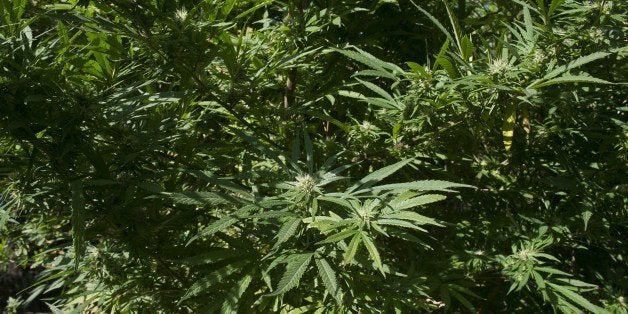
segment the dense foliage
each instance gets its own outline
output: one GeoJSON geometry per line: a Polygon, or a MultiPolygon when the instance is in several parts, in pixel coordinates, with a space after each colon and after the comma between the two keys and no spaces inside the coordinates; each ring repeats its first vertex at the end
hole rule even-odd
{"type": "Polygon", "coordinates": [[[76,1],[63,2],[0,0],[0,272],[31,269],[39,273],[34,284],[0,302],[9,314],[42,299],[53,312],[170,313],[238,312],[329,313],[502,312],[627,313],[628,258],[628,125],[626,121],[626,3],[621,1],[550,0],[489,1],[332,0],[76,1]]]}

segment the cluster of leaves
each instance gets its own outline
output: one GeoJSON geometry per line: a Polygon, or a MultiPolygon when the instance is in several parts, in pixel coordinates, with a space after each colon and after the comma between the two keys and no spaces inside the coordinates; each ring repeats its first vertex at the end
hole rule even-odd
{"type": "Polygon", "coordinates": [[[42,298],[53,312],[313,312],[412,312],[429,311],[625,313],[628,216],[626,92],[625,4],[619,1],[554,0],[550,1],[358,1],[186,0],[29,2],[25,0],[0,0],[0,235],[0,270],[16,266],[41,270],[37,283],[9,302],[8,311],[42,298]]]}

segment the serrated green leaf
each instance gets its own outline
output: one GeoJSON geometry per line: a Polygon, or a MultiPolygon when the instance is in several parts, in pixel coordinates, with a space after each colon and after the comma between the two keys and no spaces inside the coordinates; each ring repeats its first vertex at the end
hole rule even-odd
{"type": "Polygon", "coordinates": [[[449,76],[454,77],[458,77],[459,75],[458,71],[457,70],[452,63],[447,57],[443,56],[437,58],[434,63],[435,68],[436,70],[438,65],[440,65],[446,71],[449,76]]]}
{"type": "Polygon", "coordinates": [[[175,260],[176,262],[185,264],[190,265],[200,265],[214,263],[218,261],[239,256],[245,255],[248,253],[237,250],[221,248],[217,248],[211,250],[211,251],[189,257],[175,260]]]}
{"type": "Polygon", "coordinates": [[[529,8],[524,6],[523,8],[524,18],[525,30],[525,34],[526,40],[531,41],[533,40],[534,28],[529,8]]]}
{"type": "MultiPolygon", "coordinates": [[[[429,225],[444,226],[438,223],[432,218],[424,216],[414,212],[408,211],[401,211],[399,212],[395,212],[387,214],[380,216],[380,219],[396,219],[409,220],[420,225],[429,224],[429,225]]],[[[376,220],[379,222],[381,220],[376,220]]]]}
{"type": "Polygon", "coordinates": [[[399,227],[413,229],[418,230],[423,232],[427,232],[428,231],[424,229],[404,220],[394,219],[377,219],[376,222],[380,225],[386,225],[399,227]]]}
{"type": "Polygon", "coordinates": [[[569,276],[571,275],[567,273],[553,268],[541,266],[537,266],[536,268],[535,266],[535,270],[542,272],[561,275],[569,276]]]}
{"type": "Polygon", "coordinates": [[[201,237],[206,237],[211,236],[218,232],[221,232],[225,230],[230,227],[237,222],[238,222],[238,218],[236,218],[231,216],[227,216],[220,219],[215,222],[204,228],[195,236],[190,239],[187,243],[188,245],[197,239],[201,237]]]}
{"type": "Polygon", "coordinates": [[[366,76],[379,77],[383,77],[395,80],[397,79],[395,76],[386,71],[368,69],[366,70],[362,70],[354,74],[353,76],[366,76]]]}
{"type": "Polygon", "coordinates": [[[539,273],[535,271],[532,271],[532,277],[538,288],[543,296],[544,300],[546,300],[548,299],[548,295],[546,289],[545,281],[539,273]]]}
{"type": "Polygon", "coordinates": [[[569,75],[570,76],[565,76],[547,80],[546,81],[529,86],[530,89],[536,89],[557,84],[570,83],[580,83],[603,84],[612,84],[611,82],[597,78],[588,76],[580,75],[575,76],[569,75]]]}
{"type": "Polygon", "coordinates": [[[464,61],[469,61],[473,56],[474,48],[470,38],[468,35],[466,35],[462,37],[461,42],[461,49],[462,57],[464,61]]]}
{"type": "Polygon", "coordinates": [[[560,260],[553,256],[546,253],[535,253],[534,256],[544,257],[544,258],[552,260],[557,262],[560,263],[560,260]]]}
{"type": "Polygon", "coordinates": [[[313,256],[313,253],[306,253],[302,254],[295,254],[288,257],[287,261],[286,270],[279,282],[277,289],[273,292],[267,295],[272,296],[283,294],[296,287],[297,287],[301,278],[307,269],[311,260],[313,256]]]}
{"type": "Polygon", "coordinates": [[[563,282],[573,287],[584,288],[597,288],[598,286],[575,279],[571,278],[556,278],[555,280],[563,282]]]}
{"type": "Polygon", "coordinates": [[[362,240],[361,232],[356,232],[354,235],[347,248],[344,255],[343,262],[345,265],[350,263],[353,259],[357,251],[362,240]]]}
{"type": "Polygon", "coordinates": [[[340,241],[357,233],[358,231],[359,230],[348,229],[350,230],[345,230],[327,237],[326,239],[318,242],[315,244],[321,245],[319,244],[323,244],[334,243],[340,241]]]}
{"type": "Polygon", "coordinates": [[[336,204],[348,209],[352,209],[352,205],[346,200],[338,197],[328,196],[320,196],[316,198],[319,200],[329,202],[336,204]]]}
{"type": "Polygon", "coordinates": [[[217,186],[234,192],[241,196],[246,196],[247,200],[251,197],[250,195],[250,191],[244,187],[229,180],[224,178],[218,177],[214,174],[208,171],[192,170],[186,170],[182,169],[183,172],[189,173],[202,180],[217,186]]]}
{"type": "Polygon", "coordinates": [[[547,73],[542,79],[535,82],[531,84],[531,86],[535,85],[539,82],[545,80],[554,78],[559,75],[586,64],[606,57],[612,53],[609,52],[597,52],[581,57],[571,62],[566,65],[556,67],[555,69],[547,73]]]}
{"type": "Polygon", "coordinates": [[[578,58],[567,65],[567,70],[569,70],[574,69],[591,62],[605,58],[611,54],[611,52],[595,52],[588,55],[578,58]]]}
{"type": "Polygon", "coordinates": [[[382,263],[380,255],[377,249],[377,248],[373,242],[366,234],[362,233],[362,240],[372,260],[374,261],[377,268],[382,274],[385,278],[385,272],[382,263]]]}
{"type": "Polygon", "coordinates": [[[459,293],[457,289],[454,289],[454,287],[449,288],[449,293],[459,302],[471,313],[477,312],[475,308],[472,304],[463,294],[459,293]]]}
{"type": "Polygon", "coordinates": [[[363,100],[367,98],[367,97],[360,93],[354,91],[346,90],[340,90],[336,93],[338,93],[338,95],[351,98],[363,100]]]}
{"type": "Polygon", "coordinates": [[[335,272],[326,260],[322,258],[315,259],[315,263],[317,267],[319,275],[321,278],[325,287],[330,294],[339,302],[341,302],[339,293],[340,291],[335,272]]]}
{"type": "Polygon", "coordinates": [[[164,192],[161,194],[166,196],[174,202],[178,204],[191,205],[217,205],[235,203],[235,198],[226,195],[222,195],[218,193],[203,191],[188,191],[178,193],[164,192]]]}
{"type": "Polygon", "coordinates": [[[276,236],[277,240],[275,247],[284,242],[288,241],[295,233],[302,219],[300,218],[294,218],[284,223],[278,232],[276,236]]]}
{"type": "Polygon", "coordinates": [[[223,4],[222,6],[221,13],[225,16],[229,14],[230,13],[237,2],[237,0],[226,0],[223,4]]]}
{"type": "Polygon", "coordinates": [[[186,292],[179,302],[181,302],[193,297],[206,293],[209,293],[212,287],[216,288],[220,287],[220,284],[223,283],[226,278],[235,273],[241,270],[243,265],[245,265],[250,262],[247,260],[241,260],[231,264],[228,264],[221,268],[212,272],[208,275],[195,282],[186,292]]]}
{"type": "Polygon", "coordinates": [[[411,159],[407,159],[396,163],[377,170],[366,176],[355,183],[345,192],[350,193],[354,191],[359,188],[366,189],[364,188],[369,188],[378,182],[393,174],[413,160],[411,159]]]}
{"type": "Polygon", "coordinates": [[[419,77],[427,79],[430,78],[430,75],[423,66],[418,64],[419,63],[411,62],[406,62],[406,63],[411,69],[413,71],[417,74],[419,75],[419,77]]]}
{"type": "Polygon", "coordinates": [[[243,277],[229,290],[223,303],[221,309],[221,313],[237,313],[240,303],[239,301],[241,297],[247,289],[252,281],[254,275],[250,272],[243,277]]]}
{"type": "Polygon", "coordinates": [[[552,283],[547,283],[556,291],[562,295],[568,300],[580,306],[585,309],[590,311],[594,313],[607,313],[609,312],[593,304],[587,300],[579,294],[568,289],[562,286],[552,283]]]}
{"type": "Polygon", "coordinates": [[[420,206],[440,201],[446,199],[446,196],[438,194],[425,194],[413,198],[407,199],[395,204],[394,209],[397,210],[401,210],[420,206]]]}
{"type": "Polygon", "coordinates": [[[584,225],[584,229],[586,232],[588,225],[588,223],[593,214],[591,211],[586,211],[582,213],[582,217],[584,225]]]}
{"type": "Polygon", "coordinates": [[[552,0],[548,11],[548,15],[549,17],[553,16],[557,8],[558,8],[566,1],[564,0],[552,0]]]}
{"type": "Polygon", "coordinates": [[[452,188],[476,188],[470,185],[469,185],[437,180],[424,180],[422,181],[417,181],[402,183],[396,183],[377,186],[368,188],[364,188],[360,190],[353,192],[354,195],[369,192],[388,190],[396,190],[403,191],[407,190],[418,191],[435,191],[452,192],[455,190],[449,190],[452,188]]]}
{"type": "Polygon", "coordinates": [[[334,49],[336,51],[352,59],[370,67],[375,70],[386,72],[392,76],[394,75],[389,70],[395,71],[400,73],[403,72],[401,68],[394,64],[383,61],[377,58],[371,54],[367,52],[356,47],[352,47],[357,51],[344,50],[334,49]]]}
{"type": "Polygon", "coordinates": [[[441,31],[446,36],[449,41],[454,41],[453,37],[452,36],[446,28],[442,25],[438,19],[424,9],[418,5],[414,3],[415,2],[411,0],[410,2],[422,13],[428,17],[441,31]]]}
{"type": "Polygon", "coordinates": [[[288,217],[293,217],[297,215],[293,212],[291,212],[283,210],[272,210],[270,211],[265,211],[258,213],[243,216],[243,218],[256,219],[261,219],[266,220],[270,219],[288,217]]]}
{"type": "Polygon", "coordinates": [[[381,96],[392,103],[396,103],[395,99],[386,91],[380,87],[370,82],[358,79],[357,79],[360,83],[372,91],[381,96]]]}
{"type": "Polygon", "coordinates": [[[386,109],[392,109],[401,110],[401,106],[395,102],[383,98],[371,97],[365,97],[362,101],[367,103],[373,105],[386,109]]]}

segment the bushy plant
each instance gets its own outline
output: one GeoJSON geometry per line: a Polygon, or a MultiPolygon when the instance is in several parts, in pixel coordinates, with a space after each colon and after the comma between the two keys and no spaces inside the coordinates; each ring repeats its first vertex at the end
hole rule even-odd
{"type": "Polygon", "coordinates": [[[41,298],[53,312],[171,313],[224,312],[344,313],[363,312],[563,312],[626,313],[625,238],[628,229],[626,101],[625,3],[617,1],[554,0],[550,1],[268,1],[262,0],[29,2],[25,0],[0,0],[0,187],[0,262],[40,271],[37,282],[9,302],[7,312],[41,298]]]}

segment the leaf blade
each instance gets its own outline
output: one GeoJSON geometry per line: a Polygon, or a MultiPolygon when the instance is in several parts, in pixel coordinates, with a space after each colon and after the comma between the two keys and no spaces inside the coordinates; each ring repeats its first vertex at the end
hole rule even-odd
{"type": "Polygon", "coordinates": [[[302,254],[294,254],[289,257],[287,263],[286,270],[284,274],[280,280],[278,286],[276,290],[267,296],[274,296],[278,295],[283,294],[296,287],[297,287],[301,278],[304,274],[313,256],[313,253],[306,253],[302,254]]]}

